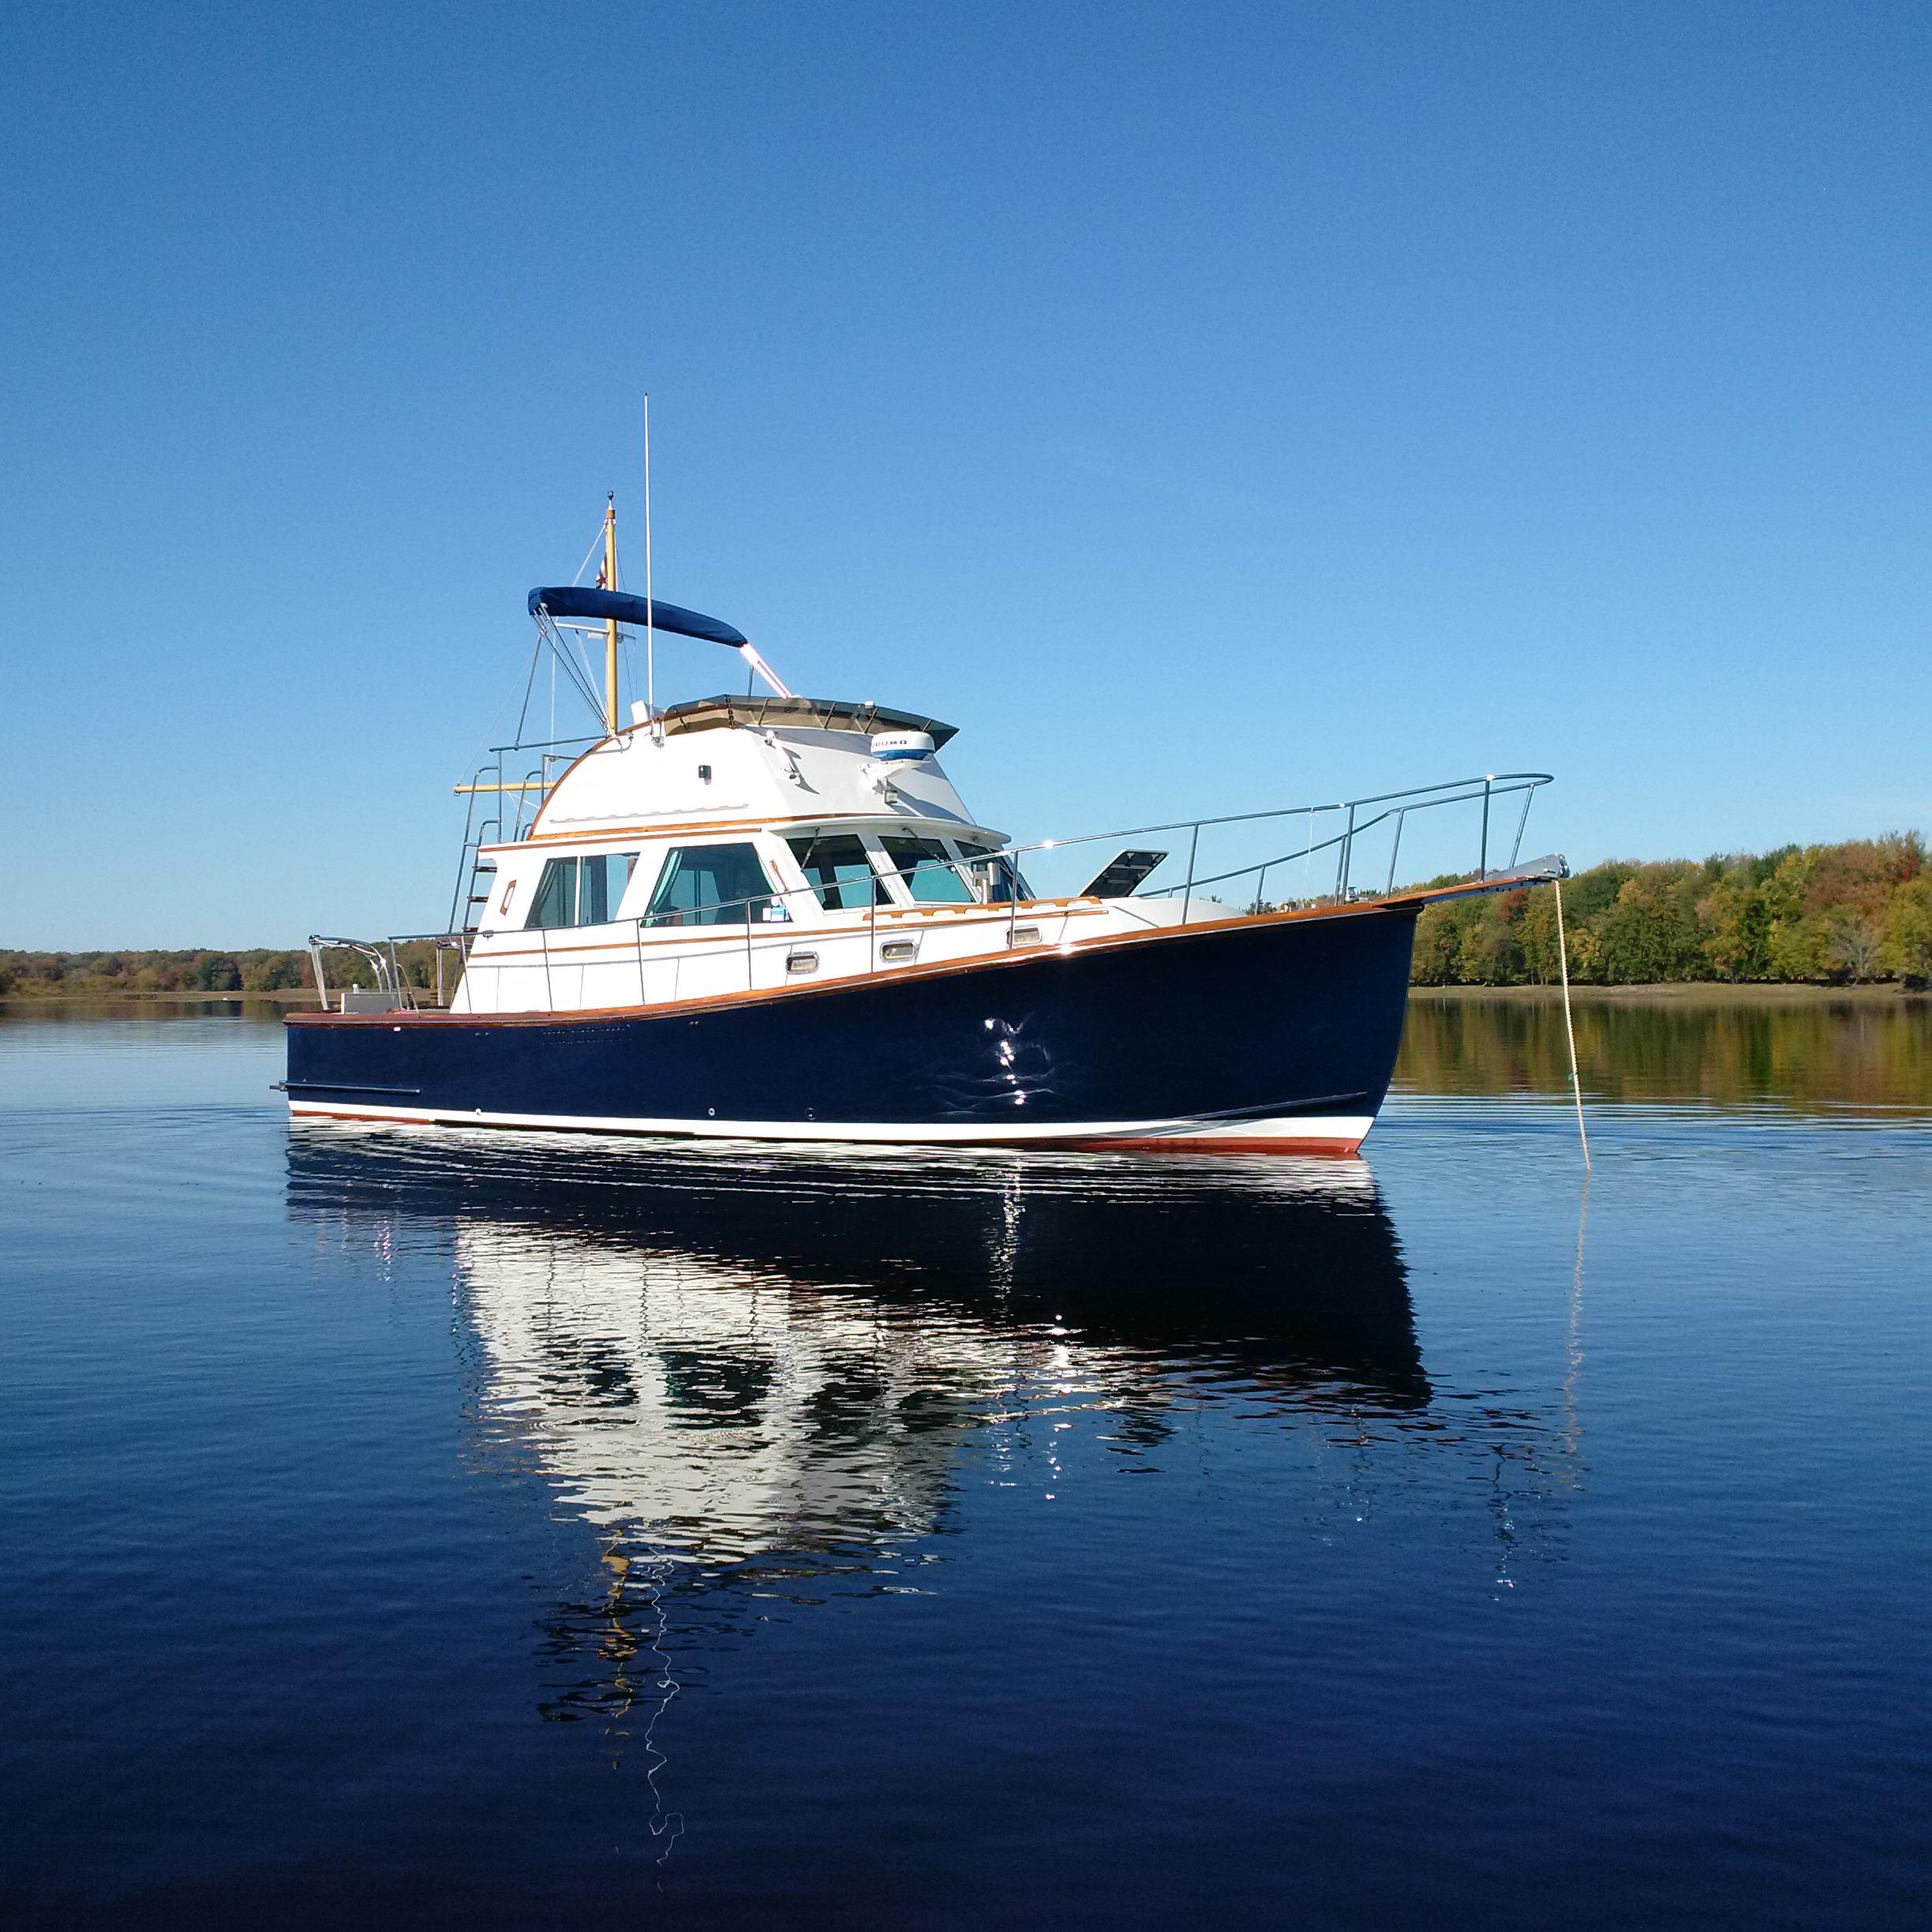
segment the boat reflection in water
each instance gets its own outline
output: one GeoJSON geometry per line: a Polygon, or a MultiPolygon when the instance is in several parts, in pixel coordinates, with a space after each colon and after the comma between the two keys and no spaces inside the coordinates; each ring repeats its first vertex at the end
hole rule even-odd
{"type": "MultiPolygon", "coordinates": [[[[662,1758],[648,1734],[679,1680],[661,1644],[676,1598],[702,1594],[706,1646],[783,1601],[814,1601],[829,1588],[914,1589],[936,1535],[957,1526],[968,1484],[1005,1481],[1051,1490],[1062,1468],[1054,1432],[1073,1418],[1126,1468],[1151,1468],[1207,1404],[1237,1401],[1245,1426],[1312,1425],[1325,1447],[1413,1428],[1442,1448],[1395,1230],[1365,1163],[1261,1157],[811,1149],[423,1133],[318,1125],[294,1130],[289,1153],[290,1211],[345,1245],[394,1254],[427,1245],[454,1253],[460,1312],[476,1342],[480,1446],[535,1468],[562,1507],[601,1538],[605,1593],[557,1605],[549,1623],[548,1715],[597,1718],[662,1758]]],[[[1468,1445],[1482,1420],[1462,1410],[1453,1438],[1468,1445]]]]}

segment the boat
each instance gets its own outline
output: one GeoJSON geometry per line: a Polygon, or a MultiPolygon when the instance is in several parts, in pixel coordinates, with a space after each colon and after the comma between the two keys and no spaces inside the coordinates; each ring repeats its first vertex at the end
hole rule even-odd
{"type": "Polygon", "coordinates": [[[443,931],[367,941],[311,936],[320,1009],[288,1015],[286,1095],[292,1117],[429,1125],[759,1140],[1353,1155],[1369,1132],[1389,1087],[1402,1032],[1417,920],[1428,907],[1459,896],[1523,889],[1567,876],[1561,856],[1519,859],[1530,803],[1549,773],[1494,773],[1345,799],[1022,844],[974,816],[941,760],[955,728],[917,712],[794,695],[741,630],[713,616],[620,588],[614,504],[606,507],[599,582],[535,588],[527,600],[539,641],[597,714],[590,737],[501,746],[463,787],[470,809],[450,918],[443,931]],[[658,707],[652,668],[660,635],[736,653],[747,691],[658,707]],[[1454,807],[1476,835],[1474,867],[1398,887],[1405,829],[1454,807]],[[642,638],[646,695],[620,714],[622,653],[642,638]],[[601,692],[583,655],[586,637],[605,646],[601,692]],[[361,962],[355,984],[330,981],[328,958],[361,962]],[[1245,841],[1228,865],[1204,854],[1245,841]],[[1271,876],[1300,895],[1271,900],[1271,876]]]}

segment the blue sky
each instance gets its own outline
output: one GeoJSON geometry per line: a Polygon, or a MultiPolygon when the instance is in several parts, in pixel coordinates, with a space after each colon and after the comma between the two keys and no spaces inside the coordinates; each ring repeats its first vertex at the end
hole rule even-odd
{"type": "MultiPolygon", "coordinates": [[[[706,6],[16,9],[8,18],[0,549],[6,595],[0,739],[17,801],[0,851],[0,945],[242,945],[440,924],[462,818],[448,788],[514,721],[530,645],[524,593],[573,570],[614,487],[633,578],[642,560],[638,397],[653,395],[657,590],[742,624],[796,688],[927,710],[963,728],[948,764],[982,818],[1026,837],[1361,792],[1466,771],[1537,766],[1559,775],[1530,842],[1589,863],[1932,827],[1932,670],[1927,669],[1929,12],[1876,5],[706,6]]],[[[665,652],[672,697],[730,687],[726,654],[695,645],[665,652]]]]}

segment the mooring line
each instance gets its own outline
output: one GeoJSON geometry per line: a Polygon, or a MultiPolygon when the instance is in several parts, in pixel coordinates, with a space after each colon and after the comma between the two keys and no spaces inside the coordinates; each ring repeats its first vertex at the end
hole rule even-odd
{"type": "Polygon", "coordinates": [[[1559,942],[1559,970],[1574,1096],[1580,1139],[1587,1174],[1593,1170],[1584,1121],[1568,975],[1560,880],[1552,882],[1552,890],[1555,894],[1559,942]]]}

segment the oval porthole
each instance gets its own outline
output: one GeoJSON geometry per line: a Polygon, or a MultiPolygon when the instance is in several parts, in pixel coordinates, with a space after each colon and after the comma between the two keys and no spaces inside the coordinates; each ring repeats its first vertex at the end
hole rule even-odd
{"type": "Polygon", "coordinates": [[[789,953],[786,959],[786,972],[792,975],[803,975],[816,971],[819,964],[818,955],[815,951],[805,950],[789,953]]]}
{"type": "Polygon", "coordinates": [[[887,964],[901,964],[911,961],[916,955],[916,942],[907,940],[886,942],[880,949],[882,960],[887,964]]]}

